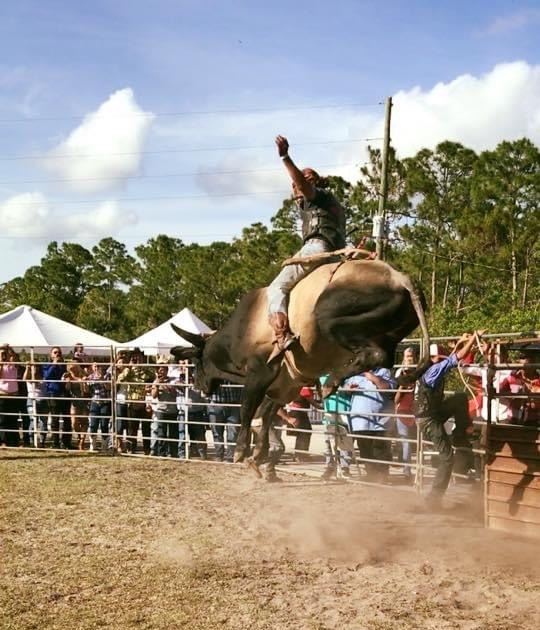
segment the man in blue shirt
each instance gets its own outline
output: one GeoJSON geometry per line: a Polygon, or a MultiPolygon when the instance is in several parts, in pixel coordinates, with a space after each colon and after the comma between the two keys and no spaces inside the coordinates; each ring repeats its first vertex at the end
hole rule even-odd
{"type": "Polygon", "coordinates": [[[71,448],[72,438],[72,433],[71,418],[69,412],[70,403],[66,396],[65,386],[66,376],[66,367],[60,346],[53,346],[50,351],[50,363],[43,364],[43,379],[51,420],[51,431],[53,438],[53,448],[60,448],[60,439],[63,447],[67,449],[71,448]],[[62,420],[62,431],[60,431],[60,420],[62,420]]]}
{"type": "Polygon", "coordinates": [[[466,432],[470,424],[467,397],[465,393],[456,393],[448,397],[444,397],[445,376],[451,370],[457,367],[462,359],[470,353],[475,341],[486,331],[479,331],[470,335],[466,333],[459,339],[453,352],[447,357],[443,349],[436,344],[431,344],[430,351],[432,364],[419,379],[415,397],[415,413],[417,424],[439,452],[439,463],[431,490],[426,499],[430,506],[437,507],[449,484],[454,463],[454,458],[452,444],[457,447],[471,447],[466,432]],[[445,423],[450,417],[454,417],[455,425],[451,441],[445,429],[445,423]]]}
{"type": "Polygon", "coordinates": [[[378,415],[392,413],[393,394],[387,395],[383,391],[396,389],[396,382],[393,378],[389,369],[380,367],[345,380],[344,387],[354,391],[351,400],[350,420],[351,432],[358,436],[357,443],[361,458],[365,466],[369,481],[383,482],[387,479],[389,468],[385,463],[368,461],[375,460],[391,461],[391,446],[390,441],[377,439],[388,436],[387,427],[391,418],[387,415],[378,415]]]}

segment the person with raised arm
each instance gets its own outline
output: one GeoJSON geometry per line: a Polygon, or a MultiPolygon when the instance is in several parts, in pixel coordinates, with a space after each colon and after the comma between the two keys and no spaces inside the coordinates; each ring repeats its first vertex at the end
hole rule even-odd
{"type": "MultiPolygon", "coordinates": [[[[302,223],[302,246],[295,256],[302,257],[338,250],[345,247],[346,233],[345,229],[346,211],[332,193],[322,188],[322,179],[316,171],[311,168],[299,169],[289,155],[289,144],[287,139],[279,134],[275,140],[279,155],[292,181],[292,190],[302,223]]],[[[274,346],[268,362],[279,356],[297,339],[289,328],[288,309],[288,296],[293,287],[314,268],[326,261],[310,263],[309,268],[298,264],[285,266],[268,288],[268,302],[269,320],[274,336],[274,346]]]]}
{"type": "Polygon", "coordinates": [[[472,427],[469,415],[467,395],[461,391],[445,398],[444,392],[446,375],[453,369],[458,367],[460,363],[470,352],[476,340],[480,340],[485,331],[481,330],[472,334],[464,333],[458,341],[452,352],[448,355],[440,345],[431,343],[430,350],[431,365],[419,379],[415,394],[415,414],[418,427],[423,430],[426,438],[432,442],[439,453],[439,462],[430,493],[426,496],[426,502],[429,507],[438,507],[449,483],[454,465],[453,447],[470,448],[468,433],[472,427]],[[445,423],[453,416],[455,424],[451,440],[445,429],[445,423]]]}

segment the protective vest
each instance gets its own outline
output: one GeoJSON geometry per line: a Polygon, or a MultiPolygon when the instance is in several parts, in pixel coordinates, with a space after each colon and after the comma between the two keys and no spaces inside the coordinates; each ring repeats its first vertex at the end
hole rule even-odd
{"type": "Polygon", "coordinates": [[[427,386],[423,379],[419,380],[415,395],[415,414],[418,419],[436,416],[442,405],[444,398],[444,393],[445,379],[443,378],[434,388],[427,386]]]}
{"type": "Polygon", "coordinates": [[[345,247],[345,210],[332,194],[321,189],[317,189],[314,199],[310,200],[303,198],[297,201],[302,221],[302,235],[304,243],[308,240],[314,238],[319,238],[325,240],[333,251],[345,247]]]}

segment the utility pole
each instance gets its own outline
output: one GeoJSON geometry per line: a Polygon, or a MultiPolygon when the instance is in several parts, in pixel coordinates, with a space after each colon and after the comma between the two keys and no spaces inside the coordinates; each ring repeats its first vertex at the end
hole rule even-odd
{"type": "Polygon", "coordinates": [[[384,243],[386,235],[386,207],[388,187],[388,159],[390,140],[390,130],[392,102],[392,97],[387,97],[385,104],[385,122],[381,166],[381,176],[379,198],[378,210],[373,220],[373,236],[376,241],[376,252],[379,259],[384,260],[384,243]]]}

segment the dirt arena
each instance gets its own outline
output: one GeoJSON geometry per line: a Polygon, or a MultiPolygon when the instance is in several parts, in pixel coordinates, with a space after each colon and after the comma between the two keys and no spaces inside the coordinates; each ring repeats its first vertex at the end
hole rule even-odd
{"type": "Polygon", "coordinates": [[[424,511],[413,492],[343,483],[324,484],[313,479],[286,475],[282,484],[269,485],[252,477],[243,467],[193,463],[180,463],[137,458],[79,456],[4,450],[0,452],[0,627],[6,629],[172,629],[331,629],[452,629],[519,630],[540,628],[540,543],[483,529],[478,498],[451,502],[443,513],[431,514],[424,511]]]}

